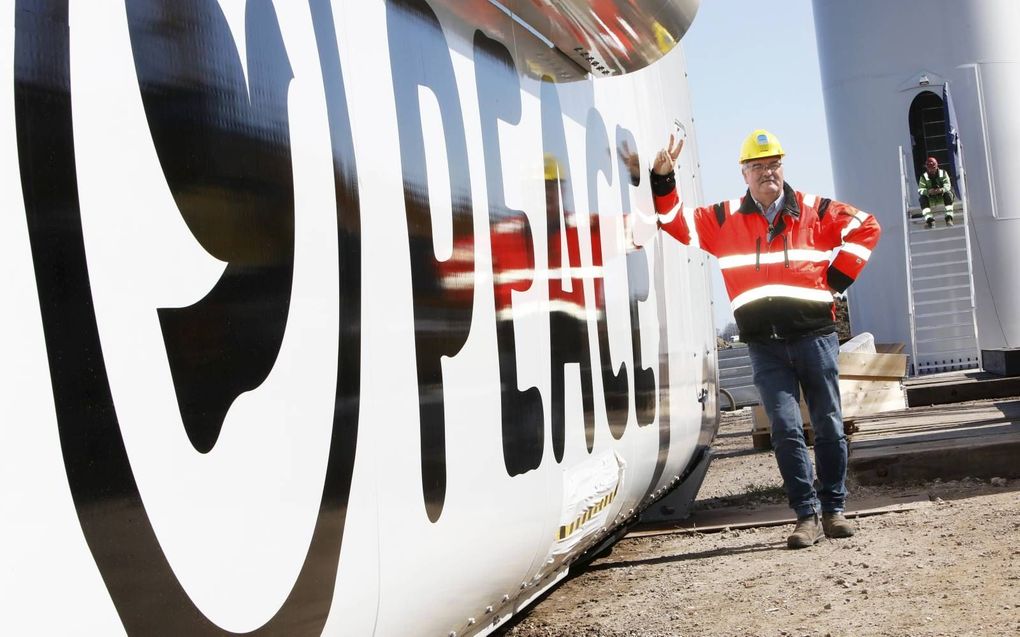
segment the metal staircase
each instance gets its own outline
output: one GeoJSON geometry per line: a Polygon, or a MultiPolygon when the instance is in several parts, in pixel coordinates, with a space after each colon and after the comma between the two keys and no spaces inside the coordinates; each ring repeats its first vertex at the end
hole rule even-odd
{"type": "Polygon", "coordinates": [[[954,226],[947,227],[944,220],[944,208],[940,205],[931,207],[936,225],[930,229],[926,228],[920,208],[911,202],[911,192],[916,199],[916,187],[908,186],[906,166],[901,152],[901,170],[904,177],[903,217],[912,353],[912,375],[919,375],[976,368],[980,368],[980,352],[978,344],[968,218],[963,200],[954,204],[954,226]]]}

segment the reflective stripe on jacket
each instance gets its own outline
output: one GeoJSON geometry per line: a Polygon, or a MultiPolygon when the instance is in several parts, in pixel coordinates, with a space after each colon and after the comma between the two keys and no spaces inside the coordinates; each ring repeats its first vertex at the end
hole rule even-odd
{"type": "Polygon", "coordinates": [[[653,174],[651,180],[656,211],[663,215],[680,208],[674,219],[662,225],[663,230],[686,245],[694,239],[701,248],[718,258],[741,338],[745,341],[779,337],[788,338],[832,332],[836,326],[832,291],[843,292],[859,276],[877,243],[882,230],[874,217],[847,204],[793,190],[788,184],[784,184],[785,206],[771,226],[748,193],[741,198],[695,209],[692,215],[693,236],[677,192],[673,175],[661,176],[653,174]]]}

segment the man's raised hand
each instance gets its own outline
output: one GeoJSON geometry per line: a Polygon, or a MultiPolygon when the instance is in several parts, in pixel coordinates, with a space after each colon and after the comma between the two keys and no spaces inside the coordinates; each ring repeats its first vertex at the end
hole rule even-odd
{"type": "Polygon", "coordinates": [[[684,140],[675,138],[674,134],[670,134],[667,147],[659,151],[656,156],[653,165],[653,172],[659,175],[666,175],[673,172],[676,161],[684,145],[684,140]]]}

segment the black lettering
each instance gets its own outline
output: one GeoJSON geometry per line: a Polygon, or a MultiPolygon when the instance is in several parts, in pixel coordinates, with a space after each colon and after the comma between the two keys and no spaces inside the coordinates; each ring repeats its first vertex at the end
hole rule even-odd
{"type": "Polygon", "coordinates": [[[659,338],[658,356],[659,362],[659,448],[653,473],[645,497],[653,492],[664,471],[669,451],[671,433],[670,428],[670,412],[668,405],[670,383],[669,362],[668,316],[666,305],[664,248],[663,233],[659,232],[656,238],[654,268],[654,283],[656,291],[659,338]]]}
{"type": "Polygon", "coordinates": [[[542,130],[546,176],[545,180],[547,211],[548,261],[552,276],[549,281],[551,362],[551,430],[554,455],[557,463],[563,460],[565,441],[565,364],[579,363],[587,450],[591,452],[594,442],[594,416],[591,359],[586,315],[587,303],[581,276],[575,274],[581,267],[579,236],[572,189],[568,169],[569,161],[558,93],[551,78],[543,78],[540,90],[542,130]],[[571,292],[563,288],[559,273],[560,269],[570,272],[571,292]],[[561,243],[566,243],[567,254],[562,254],[561,243]]]}
{"type": "Polygon", "coordinates": [[[541,463],[544,441],[544,417],[541,395],[536,386],[521,391],[518,387],[517,363],[518,357],[514,329],[512,296],[514,291],[526,291],[533,286],[535,265],[534,241],[530,223],[523,211],[510,209],[506,204],[498,129],[499,120],[516,125],[521,119],[520,81],[509,52],[502,44],[478,31],[475,35],[475,69],[480,115],[489,209],[489,234],[492,253],[496,326],[500,379],[502,437],[505,466],[509,475],[514,476],[537,468],[541,463]]]}
{"type": "MultiPolygon", "coordinates": [[[[605,298],[605,276],[598,276],[595,280],[595,290],[600,366],[607,417],[610,430],[614,438],[619,439],[623,435],[629,415],[630,398],[629,393],[630,382],[627,374],[626,363],[622,362],[614,370],[611,356],[607,309],[605,298]]],[[[604,121],[596,109],[592,108],[588,111],[586,127],[587,183],[592,233],[591,234],[593,266],[597,269],[606,267],[602,252],[602,225],[599,218],[602,214],[598,196],[598,175],[602,174],[611,186],[613,182],[612,157],[604,121]]]]}
{"type": "MultiPolygon", "coordinates": [[[[635,405],[638,426],[645,426],[653,422],[656,414],[656,383],[654,369],[641,365],[641,330],[638,309],[640,303],[647,301],[649,290],[648,261],[645,248],[634,246],[627,253],[627,264],[632,343],[635,405]]],[[[632,213],[630,194],[630,186],[639,187],[641,178],[640,159],[633,134],[627,129],[616,126],[616,139],[618,166],[621,177],[620,182],[621,209],[625,218],[631,217],[632,213]]],[[[632,226],[631,219],[624,226],[632,226]]]]}
{"type": "Polygon", "coordinates": [[[386,4],[388,40],[396,105],[411,266],[421,445],[422,484],[427,515],[433,523],[440,518],[445,500],[446,486],[445,403],[441,360],[445,356],[455,356],[466,342],[471,326],[474,285],[474,249],[471,189],[463,118],[449,50],[438,19],[428,4],[422,0],[394,0],[386,4]],[[464,269],[457,277],[458,285],[454,295],[444,287],[443,269],[454,267],[436,259],[432,233],[432,211],[429,196],[419,90],[422,85],[434,92],[440,108],[446,147],[452,202],[453,244],[467,253],[457,258],[464,269]]]}
{"type": "MultiPolygon", "coordinates": [[[[149,520],[126,451],[110,387],[97,326],[83,240],[71,112],[68,0],[18,0],[15,9],[15,109],[19,162],[60,440],[70,490],[84,535],[127,634],[178,635],[219,635],[224,632],[197,609],[171,570],[149,520]]],[[[276,16],[270,0],[249,0],[246,21],[252,76],[261,75],[268,102],[219,121],[224,130],[208,131],[217,118],[210,116],[238,107],[237,96],[224,87],[236,85],[236,48],[225,18],[213,0],[131,0],[127,5],[131,43],[150,125],[158,128],[176,122],[181,140],[168,140],[166,130],[152,132],[159,157],[178,197],[201,177],[169,156],[173,148],[215,153],[193,159],[206,164],[213,158],[230,161],[198,139],[201,130],[226,143],[237,143],[271,165],[260,168],[241,163],[237,196],[247,197],[253,220],[286,232],[293,220],[270,220],[258,215],[280,215],[281,195],[256,188],[250,181],[259,170],[282,171],[281,105],[272,101],[286,66],[276,16]],[[254,126],[246,131],[238,117],[254,126]],[[257,73],[253,66],[270,65],[257,73]]],[[[288,597],[275,616],[251,635],[319,635],[331,605],[348,498],[357,412],[357,378],[341,360],[329,460],[319,512],[302,568],[288,597]]],[[[346,180],[337,210],[351,234],[359,235],[353,155],[333,144],[346,180]]],[[[281,303],[281,273],[232,273],[233,294],[242,293],[257,280],[268,285],[273,305],[281,303]]],[[[344,111],[335,109],[340,71],[336,54],[322,66],[338,83],[326,89],[332,103],[330,121],[334,142],[350,129],[344,111]]],[[[205,247],[244,257],[210,238],[199,213],[205,204],[184,205],[182,214],[205,247]]],[[[359,322],[358,280],[341,275],[341,305],[341,320],[359,322]]],[[[313,0],[317,38],[333,30],[328,1],[313,0]]],[[[342,326],[341,351],[344,357],[358,356],[360,340],[342,326]]],[[[209,358],[239,343],[221,334],[222,341],[206,341],[209,358]]],[[[251,327],[247,333],[275,334],[282,310],[275,308],[266,327],[251,327]]],[[[358,250],[349,241],[341,246],[341,268],[348,267],[358,250]]],[[[284,262],[290,253],[284,244],[273,244],[269,255],[284,262]]],[[[227,168],[206,166],[210,179],[226,179],[227,168]]],[[[216,440],[199,426],[198,446],[216,440]]],[[[286,187],[274,173],[264,188],[286,187]]],[[[335,41],[317,40],[321,50],[337,47],[335,41]]],[[[234,311],[227,305],[212,319],[217,320],[234,311]]],[[[211,182],[211,191],[231,184],[211,182]]],[[[259,287],[249,301],[261,302],[259,287]]],[[[227,197],[221,192],[209,192],[208,197],[227,197]]]]}
{"type": "MultiPolygon", "coordinates": [[[[335,583],[352,479],[360,414],[360,376],[362,356],[361,328],[362,320],[362,243],[360,198],[353,140],[331,0],[309,0],[326,101],[332,153],[337,228],[339,289],[339,335],[332,435],[320,513],[309,551],[314,560],[306,560],[299,579],[288,600],[315,599],[311,586],[328,591],[331,599],[335,583]]],[[[330,607],[320,599],[317,610],[327,616],[330,607]]]]}
{"type": "Polygon", "coordinates": [[[281,346],[289,311],[294,259],[294,200],[287,97],[292,72],[272,7],[252,1],[246,13],[248,83],[234,41],[216,4],[194,0],[178,3],[142,0],[128,4],[134,56],[147,121],[166,181],[187,227],[207,252],[227,264],[221,278],[205,297],[189,307],[159,309],[158,314],[184,426],[194,447],[203,454],[214,447],[228,409],[238,396],[261,385],[274,365],[281,346]],[[155,23],[142,24],[150,17],[171,21],[184,27],[168,34],[141,33],[155,23]]]}

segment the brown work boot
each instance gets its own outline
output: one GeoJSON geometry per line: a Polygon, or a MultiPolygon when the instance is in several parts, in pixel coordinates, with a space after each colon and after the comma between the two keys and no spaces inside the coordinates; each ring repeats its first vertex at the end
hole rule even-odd
{"type": "Polygon", "coordinates": [[[815,513],[810,515],[798,517],[794,532],[787,539],[788,548],[797,549],[810,547],[823,537],[823,530],[818,515],[815,513]]]}
{"type": "Polygon", "coordinates": [[[842,512],[823,512],[822,517],[822,526],[825,536],[831,538],[845,538],[854,535],[855,531],[854,527],[845,517],[842,512]]]}

